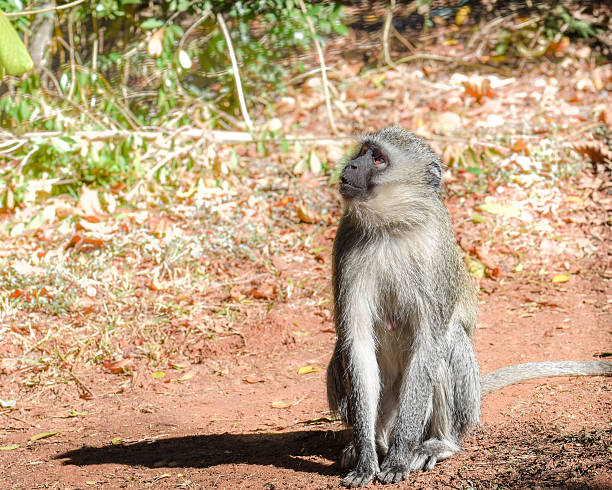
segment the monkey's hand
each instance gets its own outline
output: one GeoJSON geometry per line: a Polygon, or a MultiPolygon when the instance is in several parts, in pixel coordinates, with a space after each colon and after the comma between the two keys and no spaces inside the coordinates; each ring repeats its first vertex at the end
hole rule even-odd
{"type": "Polygon", "coordinates": [[[342,481],[342,485],[348,487],[359,487],[366,486],[374,477],[374,476],[378,471],[378,465],[376,461],[365,462],[358,463],[357,467],[346,476],[342,481]]]}

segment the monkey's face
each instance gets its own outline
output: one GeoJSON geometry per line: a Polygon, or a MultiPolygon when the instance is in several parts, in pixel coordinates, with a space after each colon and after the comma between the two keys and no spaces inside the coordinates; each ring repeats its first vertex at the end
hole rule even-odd
{"type": "Polygon", "coordinates": [[[388,165],[388,156],[383,153],[377,146],[367,144],[363,144],[355,157],[348,161],[341,173],[340,178],[340,194],[346,199],[356,198],[362,200],[366,200],[373,186],[376,176],[386,169],[388,165]]]}
{"type": "Polygon", "coordinates": [[[364,136],[352,157],[347,162],[340,175],[340,193],[344,200],[345,212],[353,216],[364,224],[374,226],[401,222],[409,224],[427,221],[429,215],[441,206],[440,191],[443,164],[425,141],[402,128],[396,127],[388,127],[376,133],[364,136]]]}

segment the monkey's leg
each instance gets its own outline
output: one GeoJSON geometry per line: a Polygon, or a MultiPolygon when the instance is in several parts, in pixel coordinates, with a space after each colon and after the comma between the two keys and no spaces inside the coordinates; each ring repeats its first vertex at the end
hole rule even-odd
{"type": "MultiPolygon", "coordinates": [[[[383,378],[383,383],[384,387],[380,396],[379,406],[376,427],[376,449],[378,461],[384,460],[388,450],[391,434],[397,411],[399,387],[396,386],[389,382],[388,385],[383,378]]],[[[356,462],[356,452],[352,441],[343,449],[340,464],[341,468],[352,468],[356,462]]]]}
{"type": "Polygon", "coordinates": [[[377,476],[382,483],[396,483],[407,478],[411,470],[411,463],[417,448],[421,442],[424,432],[432,413],[433,397],[433,385],[438,368],[434,360],[438,359],[435,347],[418,339],[415,343],[411,361],[407,367],[402,382],[400,394],[398,412],[395,422],[390,446],[386,457],[377,476]]]}
{"type": "Polygon", "coordinates": [[[333,354],[328,366],[327,373],[327,392],[328,404],[332,412],[339,414],[341,418],[346,425],[353,425],[349,418],[349,403],[347,391],[345,384],[345,368],[342,357],[341,348],[338,343],[336,343],[333,354]]]}
{"type": "MultiPolygon", "coordinates": [[[[331,411],[338,414],[344,423],[349,427],[353,425],[351,418],[350,420],[349,399],[345,382],[345,368],[341,348],[337,342],[327,370],[327,391],[328,403],[331,411]]],[[[353,468],[356,463],[356,452],[352,441],[343,450],[341,455],[340,466],[344,469],[353,468]]]]}
{"type": "Polygon", "coordinates": [[[343,485],[350,487],[365,486],[370,482],[379,469],[375,446],[375,428],[380,385],[373,330],[371,328],[361,329],[356,328],[352,331],[353,335],[346,339],[347,372],[350,389],[350,416],[353,426],[353,443],[356,454],[356,466],[342,481],[343,485]]]}
{"type": "Polygon", "coordinates": [[[414,471],[422,468],[428,470],[432,469],[437,462],[450,457],[460,451],[459,439],[466,430],[479,422],[480,410],[480,380],[478,366],[471,342],[464,329],[458,324],[451,328],[448,337],[447,348],[449,353],[445,362],[440,365],[434,388],[432,414],[424,442],[415,449],[410,469],[414,471]]]}
{"type": "Polygon", "coordinates": [[[381,382],[381,391],[378,409],[376,432],[376,442],[378,457],[379,461],[383,461],[387,454],[396,417],[397,417],[401,384],[401,350],[397,339],[393,337],[388,337],[380,336],[378,345],[379,353],[378,357],[381,382]]]}

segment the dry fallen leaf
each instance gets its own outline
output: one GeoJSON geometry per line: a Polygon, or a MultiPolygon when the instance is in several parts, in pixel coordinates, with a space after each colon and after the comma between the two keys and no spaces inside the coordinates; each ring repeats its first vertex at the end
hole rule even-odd
{"type": "Polygon", "coordinates": [[[280,401],[275,401],[271,403],[272,408],[283,409],[288,408],[292,406],[292,404],[282,400],[278,400],[280,401]]]}
{"type": "Polygon", "coordinates": [[[323,221],[322,216],[315,212],[309,209],[302,205],[297,205],[297,212],[299,219],[303,222],[313,224],[323,221]]]}
{"type": "Polygon", "coordinates": [[[303,374],[307,374],[315,372],[321,371],[322,368],[320,367],[308,365],[306,366],[300,367],[298,370],[298,374],[302,375],[303,374]]]}
{"type": "Polygon", "coordinates": [[[272,284],[262,284],[252,289],[250,294],[255,298],[260,299],[274,299],[276,296],[276,286],[272,284]]]}
{"type": "Polygon", "coordinates": [[[191,379],[195,374],[195,372],[193,371],[189,371],[187,372],[177,379],[177,381],[182,382],[191,379]]]}
{"type": "Polygon", "coordinates": [[[573,195],[569,195],[564,198],[565,203],[566,202],[576,204],[580,206],[582,206],[584,205],[584,201],[578,196],[573,195]]]}
{"type": "Polygon", "coordinates": [[[118,373],[123,372],[124,368],[133,361],[129,358],[125,358],[118,361],[112,362],[104,362],[103,365],[104,367],[113,373],[118,373]]]}
{"type": "Polygon", "coordinates": [[[592,142],[575,143],[571,145],[571,148],[583,156],[589,157],[593,164],[612,164],[612,150],[605,144],[599,141],[590,141],[592,142]]]}
{"type": "Polygon", "coordinates": [[[485,265],[476,259],[469,257],[466,258],[469,273],[473,277],[477,279],[483,279],[485,274],[485,265]]]}
{"type": "Polygon", "coordinates": [[[106,218],[107,214],[103,210],[99,200],[97,191],[83,186],[81,192],[77,206],[78,213],[85,219],[89,221],[96,222],[106,218]]]}
{"type": "Polygon", "coordinates": [[[478,206],[480,210],[486,212],[497,215],[508,217],[520,217],[521,213],[520,209],[510,206],[503,206],[497,203],[493,202],[489,202],[487,203],[483,203],[478,206]]]}
{"type": "Polygon", "coordinates": [[[162,27],[155,32],[150,39],[147,46],[148,53],[152,56],[158,57],[162,55],[163,49],[163,39],[164,35],[165,27],[162,27]]]}
{"type": "Polygon", "coordinates": [[[552,279],[552,283],[564,283],[569,281],[571,277],[565,274],[556,274],[552,279]]]}
{"type": "Polygon", "coordinates": [[[95,238],[89,238],[78,234],[74,235],[66,246],[65,249],[73,248],[78,251],[90,251],[100,249],[104,246],[104,240],[95,238]]]}
{"type": "Polygon", "coordinates": [[[487,78],[474,75],[467,80],[462,83],[465,88],[466,93],[472,96],[477,99],[480,99],[485,96],[490,97],[495,97],[496,93],[491,87],[491,81],[487,78]]]}

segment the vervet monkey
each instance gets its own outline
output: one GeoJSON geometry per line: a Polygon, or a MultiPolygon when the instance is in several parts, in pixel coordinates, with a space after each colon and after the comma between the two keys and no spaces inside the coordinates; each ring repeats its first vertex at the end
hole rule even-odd
{"type": "Polygon", "coordinates": [[[471,339],[477,320],[477,293],[464,264],[441,196],[442,162],[424,141],[401,127],[388,127],[376,133],[365,136],[340,173],[340,189],[345,207],[333,246],[333,279],[334,311],[337,340],[327,374],[327,389],[330,408],[352,427],[353,439],[342,455],[341,466],[352,468],[341,483],[350,487],[366,486],[375,476],[383,483],[399,482],[407,478],[411,471],[433,468],[437,461],[447,458],[460,451],[459,438],[471,427],[479,423],[482,395],[518,381],[544,376],[612,374],[612,362],[555,362],[531,363],[500,369],[481,378],[471,339]]]}

